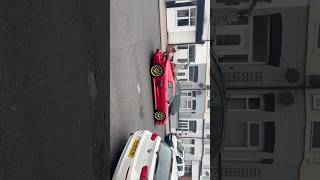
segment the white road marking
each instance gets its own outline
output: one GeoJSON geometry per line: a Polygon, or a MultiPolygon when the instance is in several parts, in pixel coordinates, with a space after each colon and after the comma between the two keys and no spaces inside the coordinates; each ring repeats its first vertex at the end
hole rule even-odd
{"type": "Polygon", "coordinates": [[[137,84],[137,90],[140,95],[141,91],[140,84],[137,84]]]}

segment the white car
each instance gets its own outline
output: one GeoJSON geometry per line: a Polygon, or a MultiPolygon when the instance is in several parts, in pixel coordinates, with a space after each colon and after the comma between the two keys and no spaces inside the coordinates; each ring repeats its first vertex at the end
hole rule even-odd
{"type": "Polygon", "coordinates": [[[173,157],[173,153],[169,146],[161,141],[160,136],[147,130],[142,130],[138,131],[131,135],[123,151],[118,163],[112,179],[115,180],[154,180],[152,179],[161,180],[178,180],[176,161],[173,157]]]}
{"type": "Polygon", "coordinates": [[[168,134],[165,138],[165,142],[172,148],[173,152],[174,155],[177,163],[178,175],[179,176],[184,176],[185,163],[184,158],[184,148],[180,142],[174,134],[168,134]]]}

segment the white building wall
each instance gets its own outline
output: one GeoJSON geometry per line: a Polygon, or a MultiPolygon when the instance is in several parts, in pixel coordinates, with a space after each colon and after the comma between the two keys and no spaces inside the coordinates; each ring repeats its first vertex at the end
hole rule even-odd
{"type": "Polygon", "coordinates": [[[199,166],[200,162],[198,161],[192,161],[192,180],[199,180],[199,166]]]}
{"type": "Polygon", "coordinates": [[[193,8],[196,8],[196,6],[184,6],[186,7],[167,8],[167,20],[168,40],[168,44],[176,44],[187,43],[191,43],[195,41],[195,37],[196,27],[194,26],[178,26],[177,23],[177,10],[181,10],[193,8]]]}
{"type": "Polygon", "coordinates": [[[194,139],[194,144],[186,144],[183,140],[187,138],[182,138],[183,145],[185,149],[192,148],[194,148],[194,152],[193,154],[186,152],[189,150],[184,150],[186,151],[185,154],[185,160],[188,161],[199,161],[201,160],[202,150],[202,140],[197,138],[188,138],[190,139],[194,139]]]}

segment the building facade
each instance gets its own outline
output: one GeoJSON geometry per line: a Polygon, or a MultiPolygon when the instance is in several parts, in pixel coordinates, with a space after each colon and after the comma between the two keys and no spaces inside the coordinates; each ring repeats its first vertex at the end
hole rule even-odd
{"type": "Polygon", "coordinates": [[[210,16],[209,10],[210,11],[210,0],[166,0],[167,16],[168,44],[202,44],[206,39],[208,32],[207,28],[210,26],[209,20],[210,16]]]}
{"type": "MultiPolygon", "coordinates": [[[[300,178],[298,170],[303,157],[305,114],[305,107],[304,82],[305,71],[308,12],[308,1],[267,1],[236,0],[232,1],[222,0],[214,0],[212,10],[215,27],[215,40],[213,47],[219,59],[226,87],[226,119],[224,135],[223,151],[221,155],[221,175],[224,180],[260,179],[265,180],[296,180],[300,178]]],[[[212,173],[217,173],[219,169],[213,169],[212,173]]]]}
{"type": "Polygon", "coordinates": [[[310,0],[309,12],[308,31],[307,51],[306,72],[305,81],[306,79],[305,100],[306,117],[305,134],[304,157],[300,169],[300,180],[315,180],[319,179],[320,175],[320,109],[320,61],[319,63],[320,55],[320,2],[316,0],[310,0]]]}

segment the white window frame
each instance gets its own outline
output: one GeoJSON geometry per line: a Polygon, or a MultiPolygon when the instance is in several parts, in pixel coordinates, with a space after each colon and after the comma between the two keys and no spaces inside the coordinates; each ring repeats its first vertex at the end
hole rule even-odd
{"type": "Polygon", "coordinates": [[[183,100],[185,103],[186,101],[187,107],[181,107],[180,105],[180,109],[187,110],[191,110],[192,108],[193,103],[192,100],[183,100]],[[188,107],[189,103],[190,101],[190,107],[188,107]]]}
{"type": "Polygon", "coordinates": [[[317,106],[317,102],[316,104],[317,98],[319,102],[320,100],[320,95],[313,95],[312,98],[312,109],[316,110],[320,110],[320,106],[317,106]]]}
{"type": "MultiPolygon", "coordinates": [[[[216,35],[236,35],[236,34],[240,35],[241,40],[240,45],[217,45],[215,41],[214,46],[216,50],[217,54],[226,55],[248,55],[248,61],[246,62],[220,62],[223,64],[259,64],[263,65],[264,64],[268,64],[268,60],[265,62],[257,62],[253,61],[253,16],[249,16],[248,19],[248,25],[227,25],[217,26],[216,29],[216,35]]],[[[270,17],[269,15],[268,28],[269,26],[268,40],[268,44],[270,44],[270,17]]],[[[268,58],[266,59],[269,59],[269,55],[270,49],[268,49],[268,58]]]]}
{"type": "Polygon", "coordinates": [[[184,90],[180,92],[180,96],[183,97],[193,97],[192,94],[193,90],[184,90]]]}
{"type": "MultiPolygon", "coordinates": [[[[217,3],[216,0],[213,0],[212,2],[214,5],[215,9],[221,9],[230,8],[243,9],[247,9],[250,4],[253,1],[251,0],[247,1],[249,2],[242,2],[238,5],[226,5],[223,3],[217,3]]],[[[261,1],[257,1],[257,5],[255,6],[270,7],[270,3],[266,1],[265,2],[261,1]]]]}
{"type": "MultiPolygon", "coordinates": [[[[189,64],[195,64],[195,62],[190,62],[190,58],[189,60],[190,54],[190,46],[192,45],[178,45],[175,47],[177,52],[178,51],[180,50],[178,48],[182,46],[186,46],[187,48],[183,50],[186,50],[187,52],[187,59],[186,57],[187,61],[188,62],[181,63],[183,62],[178,62],[178,59],[183,59],[185,58],[181,58],[175,57],[177,58],[176,60],[176,64],[186,65],[189,64]]],[[[196,47],[194,47],[195,49],[196,52],[196,47]]]]}
{"type": "Polygon", "coordinates": [[[245,98],[246,100],[246,109],[228,109],[228,108],[225,110],[230,111],[263,111],[264,109],[264,100],[263,95],[230,95],[226,97],[228,98],[232,98],[230,99],[235,98],[233,99],[240,98],[245,98]],[[259,98],[260,100],[260,109],[249,109],[249,99],[251,98],[259,98]]]}
{"type": "Polygon", "coordinates": [[[311,123],[311,127],[310,142],[310,149],[313,151],[320,151],[320,147],[314,147],[312,146],[313,138],[314,124],[315,123],[320,123],[320,121],[312,121],[311,123]]]}
{"type": "Polygon", "coordinates": [[[253,151],[257,151],[262,150],[263,140],[264,136],[263,138],[263,126],[262,128],[263,124],[260,122],[254,122],[251,121],[247,122],[247,144],[246,142],[247,146],[245,147],[224,147],[224,150],[240,150],[253,151]],[[259,126],[259,146],[255,147],[254,146],[250,146],[250,125],[252,124],[258,124],[259,126]]]}
{"type": "Polygon", "coordinates": [[[318,23],[315,23],[315,30],[314,37],[315,35],[314,42],[314,49],[316,52],[320,52],[320,47],[318,47],[318,39],[320,35],[319,29],[320,27],[320,22],[316,22],[318,23]]]}
{"type": "Polygon", "coordinates": [[[196,7],[192,7],[190,8],[182,8],[177,10],[176,13],[176,26],[177,28],[184,27],[195,27],[197,22],[196,23],[197,15],[196,17],[197,13],[197,9],[196,7]],[[178,11],[182,10],[180,11],[187,10],[189,11],[189,16],[187,17],[178,17],[178,11]],[[184,19],[188,19],[188,25],[183,26],[179,26],[178,23],[179,20],[183,20],[184,19]],[[194,18],[195,19],[195,23],[194,25],[190,25],[191,18],[194,18]],[[191,9],[195,9],[195,16],[191,16],[191,9]]]}
{"type": "Polygon", "coordinates": [[[175,3],[181,3],[192,2],[194,0],[175,0],[175,3]]]}
{"type": "Polygon", "coordinates": [[[197,99],[198,98],[194,97],[190,96],[192,97],[181,98],[180,102],[181,101],[186,101],[187,105],[187,106],[186,108],[182,107],[181,108],[181,103],[179,108],[180,110],[180,112],[196,112],[197,108],[193,110],[192,108],[193,106],[193,100],[196,100],[195,104],[196,102],[197,104],[197,99]],[[188,107],[188,105],[189,103],[187,102],[191,102],[190,105],[192,106],[188,107]]]}

